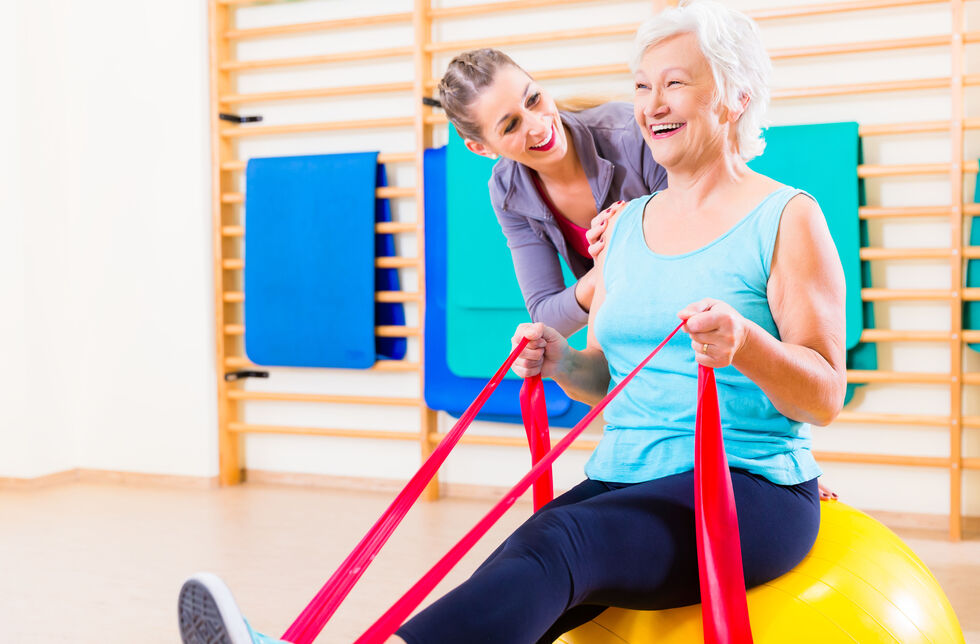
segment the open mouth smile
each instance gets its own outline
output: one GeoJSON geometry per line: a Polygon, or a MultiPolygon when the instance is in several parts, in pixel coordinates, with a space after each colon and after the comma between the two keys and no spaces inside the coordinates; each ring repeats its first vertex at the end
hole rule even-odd
{"type": "Polygon", "coordinates": [[[665,138],[670,136],[681,129],[686,126],[686,123],[664,123],[662,124],[653,124],[649,126],[649,130],[653,138],[656,139],[665,138]]]}
{"type": "Polygon", "coordinates": [[[554,146],[556,137],[555,136],[555,127],[553,122],[547,139],[537,145],[531,146],[530,145],[530,149],[536,151],[548,151],[554,146]]]}

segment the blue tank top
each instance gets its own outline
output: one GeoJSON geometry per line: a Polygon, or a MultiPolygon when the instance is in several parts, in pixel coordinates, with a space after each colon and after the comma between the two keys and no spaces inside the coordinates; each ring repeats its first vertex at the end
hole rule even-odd
{"type": "MultiPolygon", "coordinates": [[[[784,186],[771,193],[723,235],[700,249],[679,255],[659,255],[647,247],[642,228],[644,207],[656,194],[631,201],[620,214],[610,240],[604,268],[605,300],[595,317],[594,332],[605,353],[611,374],[610,389],[623,379],[680,322],[675,314],[687,305],[707,297],[724,301],[778,339],[778,332],[767,301],[767,285],[780,217],[787,202],[801,191],[784,186]]],[[[697,383],[697,365],[689,336],[681,330],[606,408],[604,434],[585,467],[588,478],[613,482],[641,482],[693,470],[697,383]]],[[[781,415],[760,388],[732,366],[715,370],[723,433],[730,467],[748,470],[778,484],[793,485],[818,477],[820,471],[811,453],[810,427],[781,415]]]]}

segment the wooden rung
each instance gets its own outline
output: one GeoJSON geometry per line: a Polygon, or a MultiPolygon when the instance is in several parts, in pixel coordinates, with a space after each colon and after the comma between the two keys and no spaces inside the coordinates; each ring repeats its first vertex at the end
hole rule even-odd
{"type": "Polygon", "coordinates": [[[220,98],[220,103],[224,105],[247,103],[269,102],[350,96],[360,96],[374,94],[408,92],[412,91],[414,85],[410,82],[334,87],[299,90],[226,95],[220,98]]]}
{"type": "MultiPolygon", "coordinates": [[[[380,337],[399,338],[416,337],[420,335],[420,329],[416,327],[410,327],[398,325],[380,325],[375,327],[375,336],[380,337]]],[[[232,336],[239,336],[244,334],[244,325],[238,324],[226,324],[224,328],[224,334],[232,336]]]]}
{"type": "Polygon", "coordinates": [[[980,343],[980,331],[976,330],[965,330],[965,329],[961,331],[961,338],[964,343],[980,343]]]}
{"type": "Polygon", "coordinates": [[[859,249],[859,257],[863,260],[919,259],[950,259],[953,255],[952,249],[948,248],[891,248],[867,247],[859,249]]]}
{"type": "Polygon", "coordinates": [[[947,373],[931,373],[897,372],[874,370],[847,370],[847,383],[894,383],[917,384],[951,384],[953,377],[947,373]]]}
{"type": "Polygon", "coordinates": [[[228,204],[239,204],[244,203],[244,194],[240,193],[225,193],[221,195],[221,202],[228,204]]]}
{"type": "MultiPolygon", "coordinates": [[[[529,74],[537,81],[604,76],[630,75],[629,67],[624,64],[610,64],[606,65],[587,66],[534,71],[529,74]]],[[[425,85],[427,90],[434,90],[438,85],[438,79],[429,79],[425,85]]]]}
{"type": "Polygon", "coordinates": [[[965,416],[967,415],[961,417],[962,426],[975,429],[980,427],[980,416],[965,416]]]}
{"type": "Polygon", "coordinates": [[[580,29],[573,29],[480,39],[431,43],[425,45],[423,49],[428,53],[447,52],[457,52],[488,47],[500,49],[518,45],[541,43],[551,43],[556,41],[586,39],[609,37],[633,36],[639,26],[639,22],[626,24],[602,26],[580,29]]]}
{"type": "Polygon", "coordinates": [[[892,8],[931,4],[944,3],[948,0],[859,0],[845,2],[813,4],[800,6],[775,7],[748,11],[744,12],[756,21],[773,20],[813,16],[818,15],[892,8]]]}
{"type": "Polygon", "coordinates": [[[376,197],[383,199],[398,198],[415,197],[417,193],[416,188],[410,186],[406,187],[392,186],[387,186],[383,187],[379,187],[376,191],[376,197]]]}
{"type": "Polygon", "coordinates": [[[423,403],[423,399],[416,397],[381,397],[299,393],[252,391],[239,389],[229,389],[227,393],[229,399],[249,401],[292,402],[301,402],[335,404],[348,404],[392,406],[417,406],[423,403]]]}
{"type": "Polygon", "coordinates": [[[874,136],[885,136],[935,132],[947,132],[950,128],[950,121],[928,121],[916,122],[896,123],[873,125],[863,125],[859,126],[859,135],[863,137],[874,136]]]}
{"type": "Polygon", "coordinates": [[[864,302],[883,301],[897,301],[920,300],[925,301],[954,299],[955,295],[952,291],[939,289],[898,289],[876,288],[863,288],[861,291],[861,297],[864,302]]]}
{"type": "Polygon", "coordinates": [[[980,203],[971,203],[963,205],[963,214],[970,216],[980,216],[980,203]]]}
{"type": "Polygon", "coordinates": [[[980,258],[980,247],[969,246],[971,247],[964,247],[962,250],[962,257],[965,259],[976,259],[980,258]]]}
{"type": "MultiPolygon", "coordinates": [[[[369,370],[384,372],[415,372],[419,371],[420,367],[419,363],[415,362],[410,362],[402,360],[383,360],[375,363],[369,370]]],[[[415,434],[416,438],[418,438],[418,434],[415,434]]]]}
{"type": "MultiPolygon", "coordinates": [[[[772,99],[791,99],[858,94],[950,88],[950,78],[915,79],[911,80],[848,84],[814,87],[779,89],[772,91],[771,95],[772,99]]],[[[944,128],[949,129],[948,122],[944,128]]]]}
{"type": "Polygon", "coordinates": [[[980,384],[980,373],[963,373],[963,384],[970,385],[976,385],[980,384]]]}
{"type": "Polygon", "coordinates": [[[417,292],[393,291],[376,291],[375,296],[375,301],[383,303],[403,303],[416,302],[420,301],[420,294],[417,292]]]}
{"type": "MultiPolygon", "coordinates": [[[[516,436],[502,436],[471,434],[465,434],[460,439],[459,443],[470,445],[497,446],[515,447],[527,449],[527,438],[516,436]]],[[[594,450],[598,444],[597,440],[578,437],[569,447],[569,449],[576,450],[594,450]]],[[[432,436],[433,441],[436,442],[443,440],[447,434],[437,433],[432,436]]],[[[553,437],[551,441],[553,447],[560,439],[560,437],[553,437]]]]}
{"type": "Polygon", "coordinates": [[[321,65],[398,57],[411,57],[414,53],[414,47],[398,47],[311,56],[258,60],[244,61],[234,60],[221,63],[218,68],[223,71],[248,71],[299,66],[321,65]]]}
{"type": "MultiPolygon", "coordinates": [[[[375,226],[375,234],[382,234],[412,233],[417,232],[418,228],[417,224],[409,222],[378,222],[375,226]]],[[[240,237],[244,236],[244,227],[240,225],[229,225],[222,227],[221,232],[223,237],[240,237]]],[[[227,268],[244,268],[243,260],[230,260],[237,263],[225,267],[227,268]]]]}
{"type": "Polygon", "coordinates": [[[573,4],[595,3],[602,0],[512,0],[510,1],[452,7],[433,7],[428,12],[428,18],[435,19],[458,18],[475,15],[483,16],[489,14],[555,6],[562,6],[573,4]]]}
{"type": "MultiPolygon", "coordinates": [[[[416,159],[416,155],[410,152],[408,153],[380,153],[378,157],[378,163],[384,164],[407,163],[414,163],[416,159]]],[[[243,160],[224,161],[220,166],[222,171],[244,171],[247,165],[247,161],[243,160]]]]}
{"type": "Polygon", "coordinates": [[[924,342],[943,341],[948,342],[953,340],[951,332],[947,331],[910,331],[879,329],[865,329],[860,336],[860,342],[924,342]]]}
{"type": "Polygon", "coordinates": [[[308,435],[332,437],[374,439],[403,440],[418,440],[419,432],[403,432],[379,430],[367,430],[324,428],[250,424],[237,422],[229,422],[228,430],[235,433],[299,435],[308,435]]]}
{"type": "Polygon", "coordinates": [[[366,16],[305,23],[288,24],[266,27],[228,30],[224,33],[224,37],[229,40],[239,40],[253,38],[270,37],[329,30],[335,30],[371,26],[407,23],[411,23],[413,16],[411,12],[400,13],[366,16]]]}
{"type": "Polygon", "coordinates": [[[929,47],[950,46],[950,37],[947,35],[859,42],[777,49],[769,50],[771,60],[791,59],[796,58],[885,51],[929,47]]]}
{"type": "Polygon", "coordinates": [[[412,117],[394,117],[389,118],[342,121],[250,127],[244,126],[235,126],[222,129],[219,134],[225,138],[235,138],[330,131],[360,129],[376,129],[412,127],[416,120],[412,117]]]}
{"type": "Polygon", "coordinates": [[[928,415],[885,414],[858,412],[850,412],[844,409],[833,422],[839,422],[859,424],[879,424],[920,426],[920,425],[948,427],[951,421],[950,416],[928,415]]]}
{"type": "Polygon", "coordinates": [[[378,337],[418,337],[420,334],[420,329],[417,327],[410,327],[398,325],[380,325],[375,327],[375,335],[378,337]]]}
{"type": "Polygon", "coordinates": [[[962,458],[961,460],[962,468],[967,469],[975,470],[980,469],[980,458],[962,458]]]}
{"type": "Polygon", "coordinates": [[[898,164],[886,165],[864,164],[858,166],[858,178],[886,177],[909,175],[942,174],[948,173],[951,169],[951,164],[947,163],[935,163],[931,164],[898,164]]]}
{"type": "MultiPolygon", "coordinates": [[[[420,366],[418,362],[410,362],[402,360],[383,360],[377,362],[368,369],[358,371],[399,372],[415,372],[419,370],[420,366]]],[[[258,367],[245,356],[227,356],[224,363],[226,367],[240,369],[258,367]]],[[[418,433],[414,435],[418,438],[418,433]]]]}
{"type": "MultiPolygon", "coordinates": [[[[386,303],[399,303],[416,302],[420,301],[420,294],[417,292],[393,291],[377,291],[375,294],[375,301],[386,303]]],[[[237,303],[244,302],[244,293],[239,291],[226,291],[223,295],[223,301],[231,303],[237,303]]]]}
{"type": "Polygon", "coordinates": [[[230,258],[222,260],[222,268],[226,270],[240,270],[244,269],[244,260],[239,258],[230,258]]]}
{"type": "Polygon", "coordinates": [[[948,457],[933,457],[906,455],[889,455],[883,454],[861,453],[813,451],[814,458],[821,462],[838,462],[864,464],[928,467],[949,467],[951,462],[948,457]]]}
{"type": "Polygon", "coordinates": [[[859,208],[859,219],[895,218],[936,217],[940,216],[949,217],[953,214],[952,206],[896,207],[863,206],[859,208]]]}
{"type": "Polygon", "coordinates": [[[962,288],[962,301],[980,301],[980,288],[962,288]]]}
{"type": "Polygon", "coordinates": [[[375,260],[375,268],[413,268],[419,266],[419,259],[414,257],[377,257],[375,260]]]}
{"type": "Polygon", "coordinates": [[[416,223],[406,222],[380,222],[375,225],[375,233],[381,234],[413,233],[418,231],[418,226],[416,223]]]}

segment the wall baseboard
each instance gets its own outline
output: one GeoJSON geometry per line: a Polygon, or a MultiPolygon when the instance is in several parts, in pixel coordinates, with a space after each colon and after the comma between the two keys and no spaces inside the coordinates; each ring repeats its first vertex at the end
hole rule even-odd
{"type": "Polygon", "coordinates": [[[29,478],[7,477],[0,477],[0,490],[32,490],[75,482],[127,485],[135,485],[205,489],[217,488],[219,486],[218,477],[202,477],[89,469],[85,468],[76,468],[42,476],[29,478]]]}
{"type": "MultiPolygon", "coordinates": [[[[219,477],[202,477],[77,468],[31,478],[0,477],[0,490],[33,490],[76,482],[121,485],[135,485],[186,488],[191,489],[215,489],[219,487],[219,477]]],[[[400,480],[341,476],[248,469],[243,471],[243,481],[261,485],[278,485],[395,494],[403,488],[404,482],[400,480]]],[[[868,513],[891,528],[944,532],[949,528],[947,515],[870,510],[868,513]]],[[[499,500],[510,488],[499,486],[453,483],[442,483],[440,487],[442,495],[453,498],[492,501],[499,500]]],[[[973,535],[980,534],[980,516],[963,516],[963,532],[973,535]]],[[[517,502],[531,504],[530,490],[517,502]]]]}

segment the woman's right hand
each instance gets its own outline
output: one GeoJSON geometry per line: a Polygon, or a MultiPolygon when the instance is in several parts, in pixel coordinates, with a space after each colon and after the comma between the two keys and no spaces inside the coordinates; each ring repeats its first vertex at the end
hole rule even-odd
{"type": "Polygon", "coordinates": [[[542,323],[523,323],[518,326],[512,339],[512,348],[517,346],[521,339],[527,337],[528,343],[513,364],[512,369],[516,375],[522,378],[538,375],[553,378],[558,372],[562,362],[569,354],[570,348],[566,338],[553,328],[546,326],[542,323]]]}
{"type": "Polygon", "coordinates": [[[605,247],[605,233],[608,228],[609,221],[618,214],[627,203],[621,200],[616,202],[601,212],[591,220],[590,229],[585,233],[589,244],[588,252],[595,260],[605,247]]]}

